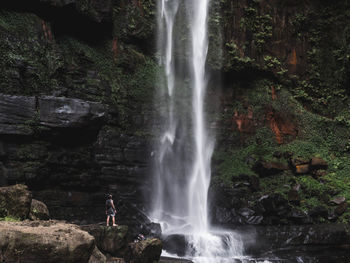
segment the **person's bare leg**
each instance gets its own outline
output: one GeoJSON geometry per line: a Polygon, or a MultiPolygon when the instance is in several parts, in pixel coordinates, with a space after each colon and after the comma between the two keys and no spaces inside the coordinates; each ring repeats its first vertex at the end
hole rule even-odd
{"type": "MultiPolygon", "coordinates": [[[[109,226],[109,220],[110,216],[108,214],[107,219],[107,226],[109,226]]],[[[114,219],[114,218],[113,217],[113,219],[114,219]]]]}
{"type": "Polygon", "coordinates": [[[113,226],[117,226],[115,223],[115,217],[113,217],[112,216],[113,226]]]}

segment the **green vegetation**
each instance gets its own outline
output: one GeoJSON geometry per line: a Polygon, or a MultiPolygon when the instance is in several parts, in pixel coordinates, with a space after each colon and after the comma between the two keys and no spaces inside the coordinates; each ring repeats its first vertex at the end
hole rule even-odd
{"type": "MultiPolygon", "coordinates": [[[[299,195],[301,200],[299,204],[291,203],[293,207],[307,211],[316,207],[324,207],[329,211],[334,211],[335,207],[330,204],[330,200],[337,196],[344,196],[350,202],[350,129],[348,88],[350,63],[350,32],[348,22],[350,15],[348,2],[329,3],[324,1],[317,6],[301,3],[295,5],[295,12],[290,19],[284,20],[284,10],[288,8],[288,4],[281,3],[277,9],[272,9],[272,5],[264,1],[251,0],[244,5],[222,1],[224,8],[223,13],[226,38],[224,70],[230,74],[236,71],[246,75],[226,84],[233,93],[229,107],[225,103],[225,110],[222,116],[223,133],[220,138],[219,149],[214,155],[214,162],[217,166],[217,176],[213,181],[233,187],[239,182],[246,180],[243,174],[249,177],[258,176],[253,170],[254,164],[259,160],[286,164],[289,160],[288,154],[293,154],[293,158],[307,161],[313,157],[320,157],[327,161],[328,169],[315,174],[311,172],[299,176],[290,170],[278,174],[260,178],[260,190],[252,193],[248,190],[245,198],[252,203],[264,194],[279,193],[288,199],[288,192],[296,185],[300,185],[299,195]],[[285,43],[289,50],[281,49],[280,43],[285,43]],[[288,23],[283,25],[277,22],[282,20],[288,23]]],[[[349,222],[350,214],[347,210],[338,220],[349,222]]]]}
{"type": "Polygon", "coordinates": [[[226,47],[228,54],[228,58],[226,58],[226,61],[225,70],[229,71],[230,70],[240,71],[245,69],[247,68],[251,68],[256,67],[255,59],[253,59],[247,56],[242,55],[238,47],[234,42],[235,41],[230,41],[232,42],[226,43],[226,47]]]}
{"type": "Polygon", "coordinates": [[[104,41],[98,46],[92,46],[82,41],[68,37],[61,39],[59,43],[63,50],[66,62],[72,69],[77,68],[85,71],[86,77],[83,81],[77,81],[72,78],[76,78],[74,70],[67,75],[67,83],[71,83],[71,91],[74,95],[91,100],[104,101],[110,99],[116,103],[122,105],[125,98],[125,91],[121,86],[120,82],[121,74],[121,69],[114,64],[113,55],[111,51],[111,43],[108,41],[104,41]],[[87,75],[87,70],[98,70],[93,74],[87,75]],[[106,89],[103,84],[110,86],[110,90],[106,89]],[[110,96],[106,96],[108,92],[112,92],[110,96]],[[86,93],[91,90],[93,93],[86,93]]]}
{"type": "Polygon", "coordinates": [[[338,2],[335,4],[329,4],[325,3],[318,9],[306,9],[301,12],[296,14],[292,25],[299,39],[307,37],[309,47],[307,53],[307,58],[308,68],[306,74],[308,79],[299,79],[298,84],[295,90],[295,95],[306,102],[316,111],[326,116],[336,116],[343,106],[348,104],[348,92],[345,87],[348,80],[349,63],[350,53],[349,47],[350,41],[350,34],[348,22],[350,15],[348,2],[338,2]]]}
{"type": "Polygon", "coordinates": [[[91,18],[92,20],[99,21],[101,20],[100,16],[96,9],[95,9],[93,5],[93,1],[89,0],[78,0],[76,4],[77,5],[77,9],[82,13],[85,14],[91,18]]]}
{"type": "Polygon", "coordinates": [[[213,1],[209,10],[208,32],[209,36],[208,35],[209,41],[209,45],[207,57],[207,63],[211,68],[215,70],[219,70],[222,68],[223,50],[222,43],[224,42],[222,29],[223,25],[223,18],[221,14],[222,3],[219,1],[213,1]]]}
{"type": "MultiPolygon", "coordinates": [[[[303,175],[294,174],[292,170],[282,171],[278,174],[260,178],[260,190],[253,193],[247,191],[245,198],[250,202],[254,204],[257,199],[266,194],[279,193],[288,200],[288,192],[296,185],[300,185],[299,195],[300,199],[300,204],[291,203],[290,205],[306,212],[316,207],[322,206],[331,211],[335,208],[330,205],[330,200],[337,196],[343,196],[350,202],[350,155],[348,149],[350,130],[347,122],[342,119],[330,119],[307,111],[287,90],[285,86],[265,78],[259,78],[252,81],[235,84],[235,91],[239,96],[240,100],[232,100],[231,107],[227,109],[222,117],[222,123],[230,123],[230,130],[221,135],[220,139],[225,140],[230,137],[236,137],[241,143],[235,146],[223,145],[215,152],[213,161],[217,164],[217,176],[214,180],[215,183],[222,183],[232,187],[238,182],[246,180],[242,175],[249,176],[259,176],[253,171],[253,167],[258,160],[281,163],[287,165],[289,161],[284,153],[292,154],[294,158],[308,161],[313,157],[320,157],[327,161],[329,168],[318,175],[310,173],[303,175]],[[294,135],[284,135],[283,142],[279,144],[268,117],[269,112],[274,112],[274,116],[280,118],[280,127],[285,123],[291,123],[297,131],[294,135]],[[239,116],[247,116],[251,112],[251,130],[240,132],[232,127],[235,114],[239,116]],[[276,98],[272,99],[271,87],[275,87],[276,98]]],[[[346,221],[350,219],[350,213],[345,213],[340,217],[339,221],[346,221]]]]}
{"type": "MultiPolygon", "coordinates": [[[[49,39],[45,37],[44,33],[40,32],[40,28],[42,25],[41,20],[33,14],[10,12],[2,10],[0,13],[0,35],[2,40],[0,44],[0,66],[3,70],[0,73],[0,90],[7,93],[14,94],[31,95],[43,92],[47,93],[56,89],[60,85],[59,80],[53,77],[63,66],[63,62],[54,45],[49,45],[49,39]]],[[[46,24],[49,30],[50,25],[46,24]]]]}
{"type": "Polygon", "coordinates": [[[8,216],[1,218],[0,216],[0,221],[13,222],[18,222],[21,220],[19,219],[14,217],[8,216]]]}
{"type": "Polygon", "coordinates": [[[244,4],[234,4],[228,1],[219,1],[222,5],[222,13],[225,38],[224,71],[258,70],[270,72],[283,82],[291,84],[285,87],[301,102],[314,112],[333,118],[346,118],[342,111],[349,103],[348,90],[350,62],[350,29],[348,23],[350,16],[350,3],[346,1],[332,3],[323,1],[319,6],[310,5],[303,2],[296,3],[294,13],[288,14],[288,5],[283,2],[271,4],[266,1],[249,0],[244,4]]]}
{"type": "MultiPolygon", "coordinates": [[[[115,5],[113,9],[114,36],[121,40],[125,40],[131,37],[136,39],[151,40],[153,37],[153,33],[155,29],[154,17],[156,10],[155,1],[149,0],[144,0],[140,1],[138,0],[136,1],[130,1],[126,5],[121,2],[115,5]]],[[[144,46],[148,45],[144,42],[144,46]]]]}
{"type": "MultiPolygon", "coordinates": [[[[0,14],[0,35],[3,40],[0,44],[0,67],[4,69],[0,73],[0,91],[4,93],[26,95],[53,94],[60,96],[74,97],[91,101],[97,101],[112,105],[118,112],[118,124],[122,129],[131,131],[133,123],[130,117],[135,112],[146,112],[150,110],[145,107],[151,107],[150,99],[154,89],[153,80],[156,78],[158,67],[153,58],[147,55],[137,46],[125,43],[131,38],[137,38],[147,41],[153,38],[153,21],[155,9],[154,1],[136,1],[124,6],[115,5],[115,11],[113,15],[114,27],[113,40],[110,36],[96,41],[91,41],[63,35],[56,39],[49,23],[30,13],[22,13],[2,10],[0,14]],[[124,27],[119,24],[120,20],[129,25],[124,27]],[[116,32],[122,28],[129,28],[124,32],[116,32]]],[[[77,4],[78,10],[96,21],[100,21],[101,15],[96,11],[92,1],[81,0],[77,4]]],[[[30,134],[39,135],[42,128],[36,118],[21,125],[20,129],[25,129],[30,134]]]]}
{"type": "Polygon", "coordinates": [[[272,36],[272,16],[268,13],[263,14],[259,14],[258,6],[258,2],[253,1],[250,2],[250,6],[244,9],[244,16],[240,21],[242,29],[249,30],[253,33],[253,42],[256,47],[258,52],[263,52],[265,48],[266,43],[272,36]]]}
{"type": "MultiPolygon", "coordinates": [[[[233,188],[237,182],[244,181],[242,175],[251,178],[259,176],[253,170],[254,164],[260,160],[289,164],[290,160],[282,154],[290,153],[297,159],[308,160],[313,157],[320,157],[327,161],[329,167],[319,175],[311,173],[298,175],[289,170],[273,175],[260,178],[260,189],[252,193],[247,190],[244,199],[252,203],[265,194],[278,193],[287,198],[290,190],[296,185],[300,185],[300,204],[290,203],[294,207],[306,211],[322,205],[329,210],[335,209],[328,203],[333,197],[342,196],[350,202],[350,114],[349,105],[350,39],[350,6],[348,1],[329,2],[321,1],[318,6],[296,2],[292,10],[282,4],[274,11],[267,1],[250,0],[245,2],[222,0],[212,2],[209,19],[209,37],[208,66],[212,69],[227,74],[225,92],[233,94],[231,100],[225,101],[221,124],[223,128],[218,140],[219,150],[215,152],[213,160],[216,169],[214,181],[233,188]],[[243,75],[232,81],[230,74],[238,72],[243,75]],[[284,8],[294,11],[287,20],[284,8]],[[239,132],[237,121],[241,122],[242,128],[239,132]]],[[[112,23],[114,28],[102,39],[89,41],[70,36],[59,35],[56,40],[47,36],[52,26],[34,14],[5,11],[0,11],[0,89],[2,93],[26,95],[54,94],[105,103],[117,112],[117,120],[110,120],[106,128],[143,136],[149,136],[134,119],[151,114],[155,80],[160,70],[154,58],[155,0],[120,1],[113,4],[112,23]]],[[[34,151],[35,145],[19,148],[15,158],[26,162],[23,166],[23,177],[29,177],[41,166],[40,150],[34,151]]],[[[103,14],[98,12],[91,0],[78,0],[77,9],[94,21],[101,21],[103,14]]],[[[34,136],[39,136],[42,130],[38,116],[20,126],[34,136]]],[[[72,155],[70,159],[89,159],[88,151],[80,155],[72,155]]],[[[185,20],[178,22],[176,30],[186,31],[185,20]]],[[[339,220],[350,221],[350,212],[346,212],[339,220]]],[[[57,157],[50,153],[48,158],[53,160],[57,157]]],[[[0,220],[13,220],[7,217],[0,220]]],[[[185,37],[179,41],[186,42],[185,37]]]]}

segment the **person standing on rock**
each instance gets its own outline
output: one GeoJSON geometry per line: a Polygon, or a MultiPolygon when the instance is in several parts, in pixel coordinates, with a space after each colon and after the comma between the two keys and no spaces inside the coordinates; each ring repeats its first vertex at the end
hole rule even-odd
{"type": "Polygon", "coordinates": [[[107,222],[107,226],[109,226],[109,220],[111,216],[112,218],[113,226],[117,226],[117,224],[115,224],[115,216],[116,210],[112,199],[112,195],[110,194],[109,193],[108,198],[106,201],[106,208],[107,222]]]}

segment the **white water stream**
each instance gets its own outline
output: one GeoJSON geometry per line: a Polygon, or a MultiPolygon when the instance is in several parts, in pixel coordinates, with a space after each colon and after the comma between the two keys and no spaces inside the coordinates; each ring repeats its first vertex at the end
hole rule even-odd
{"type": "Polygon", "coordinates": [[[164,68],[165,76],[165,81],[159,83],[161,90],[157,100],[163,101],[163,107],[160,107],[161,131],[156,152],[153,205],[151,218],[161,223],[163,235],[184,235],[187,241],[186,256],[196,262],[232,262],[233,258],[242,256],[243,248],[239,236],[232,232],[226,231],[213,231],[208,221],[208,192],[211,176],[211,159],[214,143],[213,138],[207,134],[207,130],[204,105],[207,85],[205,67],[208,48],[207,22],[208,18],[209,0],[159,0],[158,5],[158,48],[160,55],[160,65],[164,68]]]}

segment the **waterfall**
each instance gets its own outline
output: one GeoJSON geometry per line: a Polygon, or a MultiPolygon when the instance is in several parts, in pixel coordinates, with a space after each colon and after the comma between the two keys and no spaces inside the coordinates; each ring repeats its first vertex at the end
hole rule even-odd
{"type": "Polygon", "coordinates": [[[225,260],[242,255],[242,246],[236,234],[226,231],[213,231],[208,221],[208,191],[211,174],[211,158],[213,150],[214,141],[208,130],[205,115],[205,99],[207,84],[205,68],[208,48],[207,22],[208,18],[209,0],[158,0],[158,40],[159,64],[165,70],[158,82],[159,90],[155,102],[159,110],[158,121],[159,134],[155,149],[153,205],[151,218],[161,223],[163,235],[181,234],[186,237],[187,245],[185,254],[195,262],[231,262],[225,260]]]}
{"type": "Polygon", "coordinates": [[[204,99],[206,87],[205,72],[205,66],[208,48],[207,29],[207,17],[209,0],[193,0],[193,10],[191,26],[192,57],[191,57],[193,69],[192,84],[193,93],[192,97],[193,113],[193,123],[194,145],[195,145],[193,166],[191,172],[188,193],[188,203],[190,204],[189,217],[190,222],[196,231],[204,232],[208,232],[207,197],[210,180],[210,163],[212,154],[213,146],[211,139],[207,136],[206,131],[204,115],[204,99]]]}

